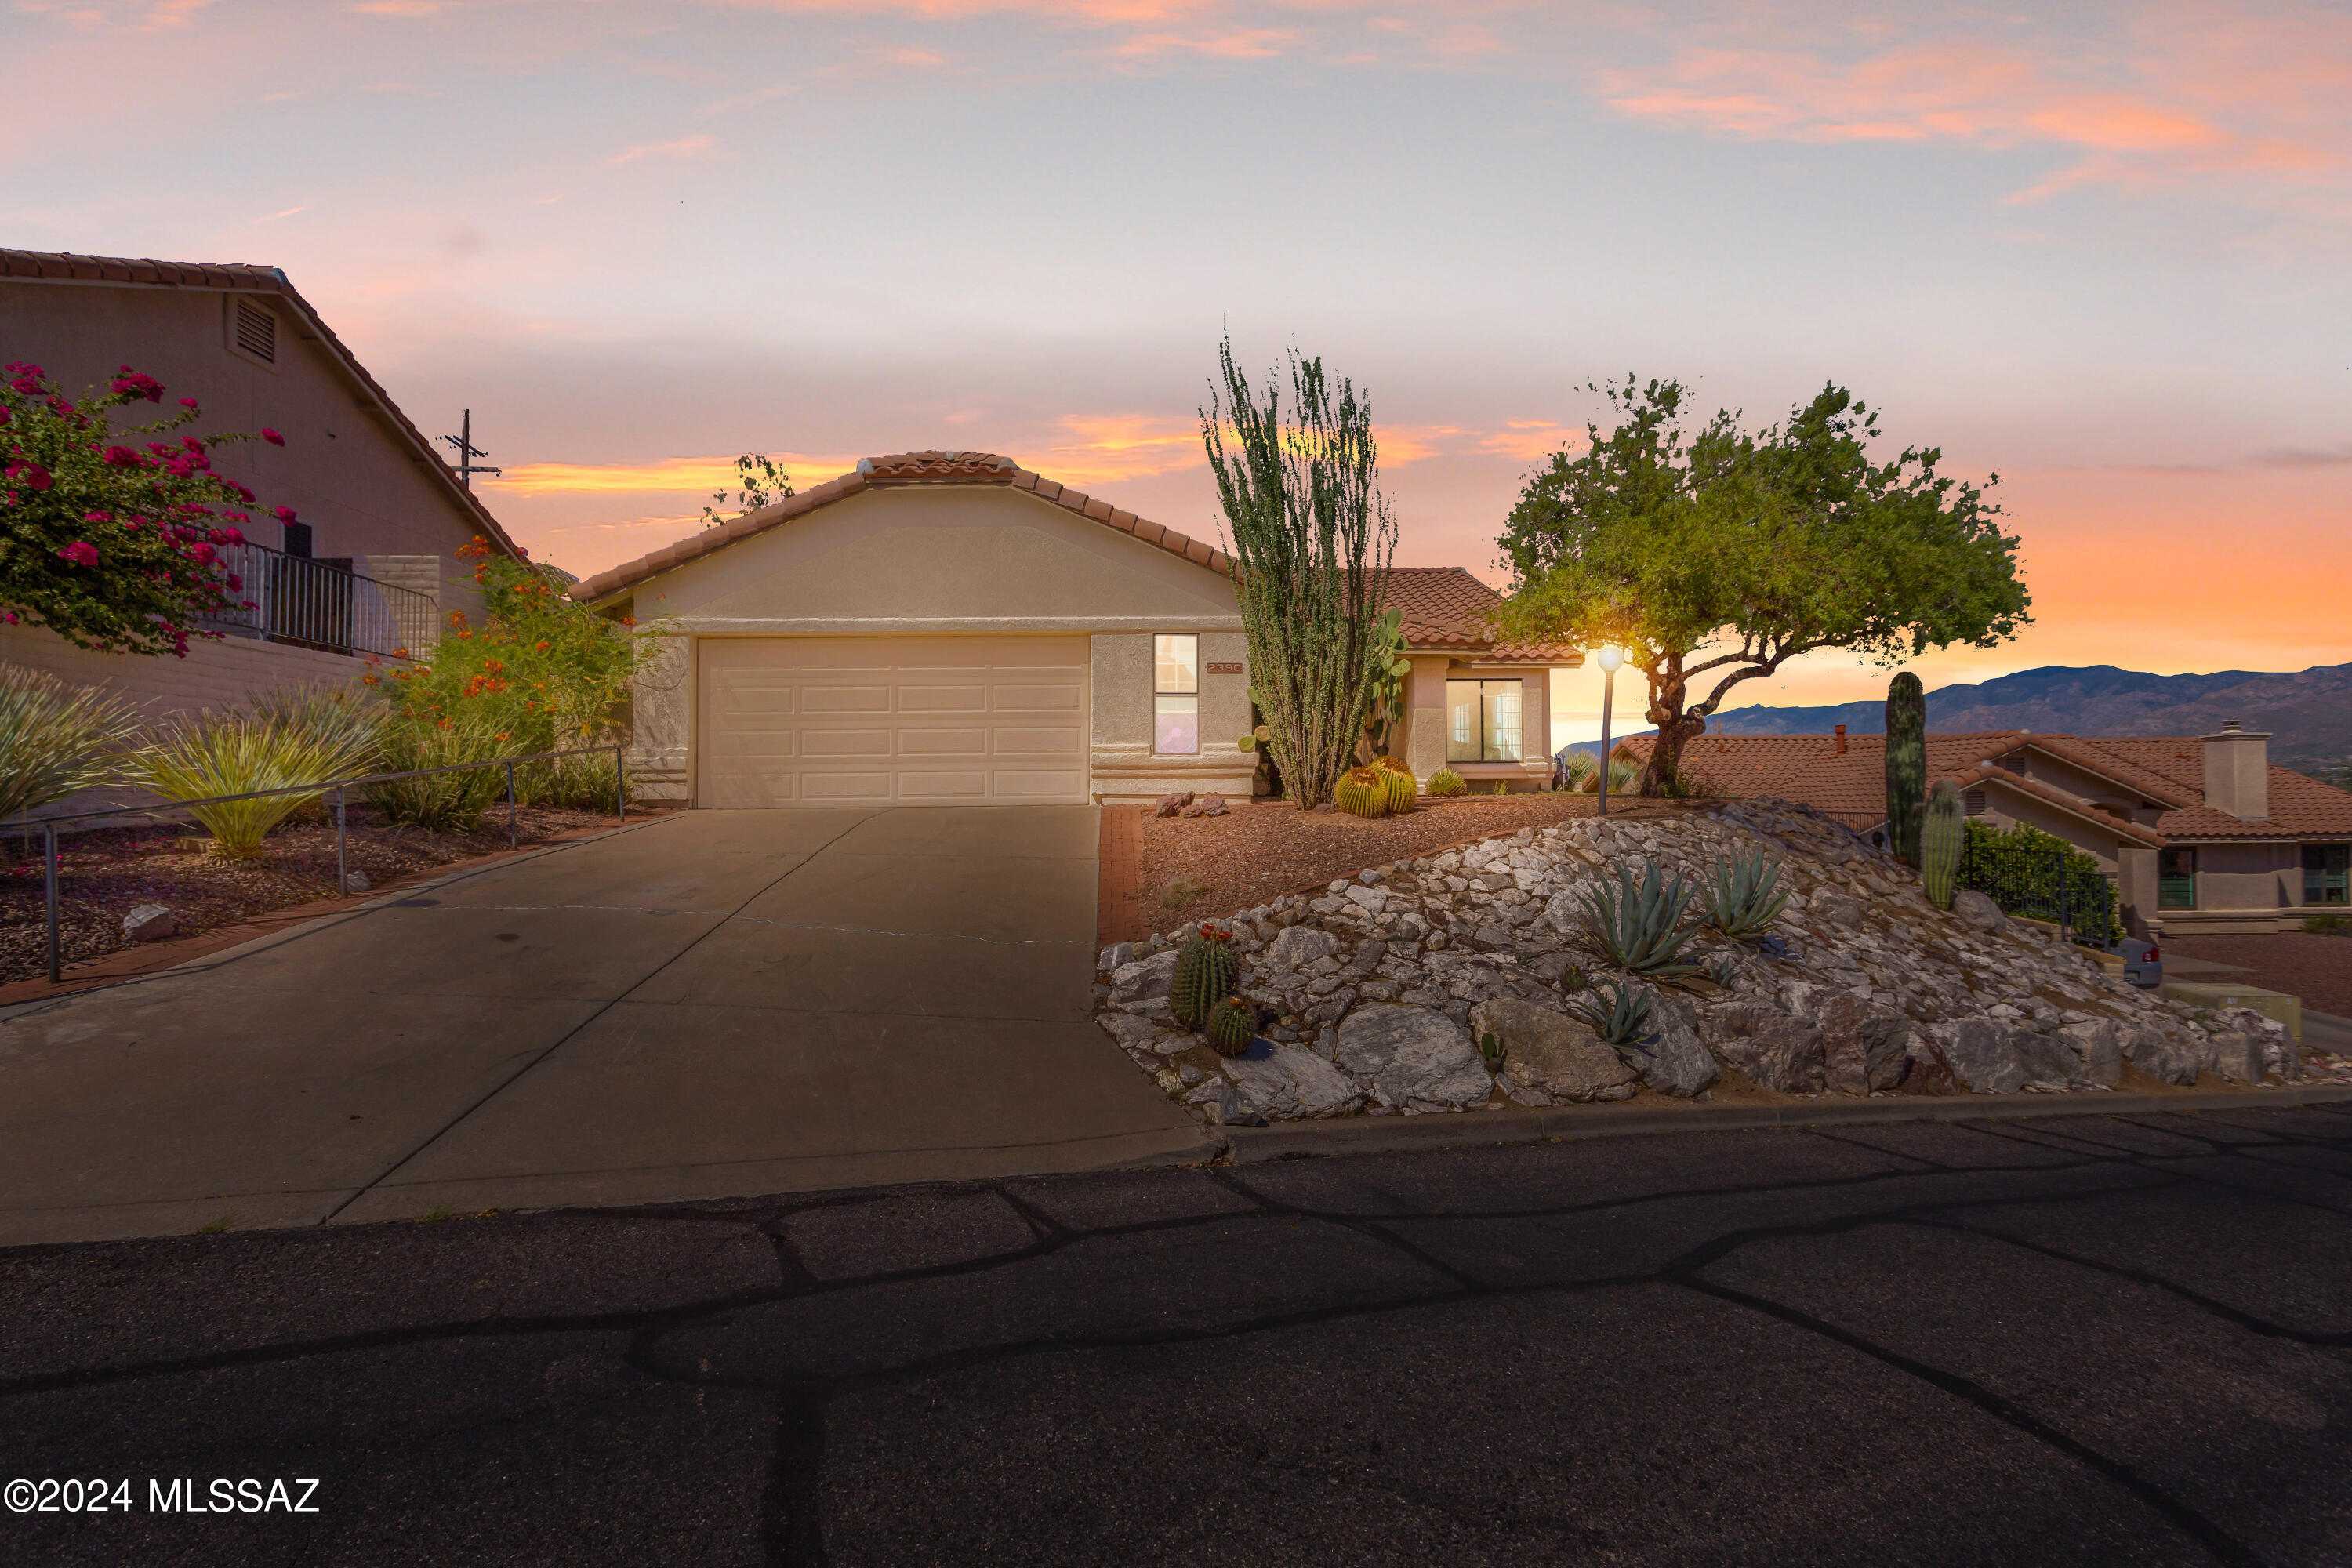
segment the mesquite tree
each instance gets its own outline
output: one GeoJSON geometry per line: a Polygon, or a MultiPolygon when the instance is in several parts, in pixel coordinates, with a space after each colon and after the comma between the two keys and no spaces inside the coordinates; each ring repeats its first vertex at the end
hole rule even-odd
{"type": "Polygon", "coordinates": [[[1221,389],[1213,384],[1211,405],[1201,411],[1203,439],[1224,514],[1252,678],[1252,692],[1268,731],[1267,744],[1294,806],[1307,809],[1329,799],[1338,778],[1350,764],[1389,653],[1380,627],[1386,576],[1395,542],[1395,526],[1377,485],[1377,452],[1368,401],[1348,380],[1332,388],[1319,360],[1290,355],[1293,407],[1284,418],[1278,375],[1271,375],[1262,405],[1235,365],[1229,339],[1220,346],[1221,389]]]}
{"type": "Polygon", "coordinates": [[[1679,422],[1685,394],[1679,383],[1628,380],[1604,389],[1621,421],[1609,436],[1589,425],[1590,448],[1578,456],[1564,450],[1528,482],[1499,540],[1518,577],[1503,621],[1515,633],[1592,646],[1616,643],[1648,679],[1648,721],[1659,730],[1640,784],[1642,794],[1664,794],[1678,777],[1681,752],[1739,681],[1774,673],[1791,658],[1817,649],[1852,650],[1891,661],[1958,642],[1988,647],[2012,637],[2028,619],[2029,596],[2017,576],[2019,539],[2000,532],[2001,509],[1980,488],[1937,475],[1940,448],[1906,449],[1889,463],[1873,463],[1866,443],[1877,435],[1876,415],[1833,384],[1777,426],[1749,435],[1732,411],[1719,412],[1685,444],[1679,422]],[[1691,700],[1692,681],[1716,677],[1702,700],[1691,700]]]}

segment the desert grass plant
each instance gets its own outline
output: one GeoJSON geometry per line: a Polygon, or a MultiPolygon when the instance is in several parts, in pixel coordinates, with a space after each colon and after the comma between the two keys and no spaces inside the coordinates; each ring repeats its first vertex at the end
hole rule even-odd
{"type": "Polygon", "coordinates": [[[1558,759],[1558,788],[1568,793],[1591,793],[1594,786],[1591,782],[1597,773],[1598,760],[1591,752],[1572,749],[1558,759]]]}
{"type": "Polygon", "coordinates": [[[208,853],[220,859],[239,860],[258,856],[268,833],[295,812],[320,800],[331,781],[365,773],[374,760],[374,729],[358,722],[352,710],[331,708],[302,693],[280,693],[244,705],[167,719],[155,738],[131,754],[125,778],[171,800],[192,804],[208,797],[317,785],[317,789],[187,806],[190,815],[212,835],[208,853]]]}
{"type": "Polygon", "coordinates": [[[1650,1026],[1654,993],[1647,987],[1627,983],[1601,981],[1567,1002],[1566,1012],[1592,1029],[1603,1042],[1621,1050],[1631,1049],[1647,1055],[1649,1044],[1655,1037],[1650,1026]]]}
{"type": "MultiPolygon", "coordinates": [[[[438,833],[464,833],[475,830],[485,807],[504,796],[507,781],[503,768],[484,766],[379,783],[367,786],[367,800],[388,822],[438,833]]],[[[402,715],[385,729],[379,768],[385,773],[406,773],[494,761],[511,752],[487,714],[464,712],[443,722],[402,715]]]]}
{"type": "Polygon", "coordinates": [[[1604,882],[1586,889],[1580,900],[1580,920],[1590,941],[1616,968],[1659,980],[1696,972],[1697,965],[1678,961],[1676,954],[1697,929],[1683,921],[1694,891],[1689,882],[1678,877],[1669,883],[1654,861],[1637,884],[1630,868],[1621,864],[1616,869],[1614,888],[1604,882]]]}
{"type": "Polygon", "coordinates": [[[121,700],[95,689],[74,689],[45,673],[0,664],[0,818],[11,818],[114,778],[120,754],[139,731],[139,715],[121,700]]]}
{"type": "Polygon", "coordinates": [[[1221,382],[1200,414],[1202,437],[1226,522],[1255,703],[1268,732],[1266,744],[1292,805],[1302,811],[1323,804],[1351,763],[1383,681],[1391,679],[1396,651],[1382,601],[1397,530],[1377,484],[1377,447],[1369,403],[1350,382],[1329,383],[1320,360],[1290,356],[1291,407],[1284,409],[1279,384],[1267,386],[1262,403],[1235,364],[1229,340],[1220,347],[1221,382]]]}
{"type": "Polygon", "coordinates": [[[1448,767],[1440,769],[1430,778],[1427,794],[1434,797],[1448,797],[1467,795],[1468,785],[1459,773],[1448,767]]]}
{"type": "Polygon", "coordinates": [[[1759,942],[1777,921],[1787,902],[1788,894],[1780,889],[1780,867],[1769,860],[1760,848],[1748,851],[1726,850],[1712,860],[1708,921],[1724,938],[1735,942],[1759,942]]]}

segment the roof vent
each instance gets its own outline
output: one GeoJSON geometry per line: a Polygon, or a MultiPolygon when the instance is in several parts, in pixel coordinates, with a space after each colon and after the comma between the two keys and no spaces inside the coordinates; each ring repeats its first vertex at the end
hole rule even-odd
{"type": "Polygon", "coordinates": [[[871,458],[860,458],[856,464],[856,471],[862,476],[870,476],[874,471],[874,465],[871,458]]]}
{"type": "Polygon", "coordinates": [[[275,363],[277,318],[267,306],[244,299],[236,300],[234,332],[236,348],[265,363],[275,363]]]}

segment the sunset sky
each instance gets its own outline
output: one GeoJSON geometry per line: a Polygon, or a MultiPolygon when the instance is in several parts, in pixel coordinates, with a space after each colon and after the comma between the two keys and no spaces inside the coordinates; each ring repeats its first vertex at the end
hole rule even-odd
{"type": "MultiPolygon", "coordinates": [[[[1465,564],[1499,583],[1493,539],[1528,470],[1603,410],[1589,381],[1671,374],[1761,424],[1834,379],[1884,409],[1888,446],[1939,444],[1954,474],[1994,473],[2024,548],[2037,622],[2011,646],[1936,654],[1916,666],[1929,687],[2058,662],[2175,672],[2351,661],[2352,18],[2341,5],[1773,6],[1050,0],[516,1],[0,0],[4,242],[16,247],[281,266],[422,426],[454,432],[461,406],[506,476],[484,495],[536,554],[587,574],[688,532],[736,452],[765,450],[811,483],[871,453],[929,447],[989,448],[1192,534],[1218,533],[1195,421],[1221,331],[1257,367],[1294,342],[1371,389],[1406,564],[1465,564]]],[[[1885,672],[1819,658],[1734,700],[1837,701],[1884,690],[1885,672]]]]}

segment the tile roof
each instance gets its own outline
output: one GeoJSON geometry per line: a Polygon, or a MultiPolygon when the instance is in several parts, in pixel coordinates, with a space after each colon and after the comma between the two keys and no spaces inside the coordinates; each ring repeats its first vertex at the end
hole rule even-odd
{"type": "Polygon", "coordinates": [[[463,484],[377,382],[278,268],[248,263],[192,263],[0,248],[0,280],[109,284],[273,294],[285,300],[327,348],[354,377],[451,499],[501,548],[517,556],[523,554],[482,502],[463,484]]]}
{"type": "MultiPolygon", "coordinates": [[[[2244,821],[2203,805],[2203,747],[2199,737],[2105,739],[2011,731],[1927,736],[1929,784],[1947,778],[1964,790],[1991,784],[2031,795],[2146,845],[2203,838],[2297,839],[2308,837],[2352,837],[2352,794],[2278,765],[2269,767],[2271,816],[2262,821],[2244,821]],[[2021,749],[2036,749],[2098,773],[2164,807],[2154,827],[2121,819],[2045,782],[1996,768],[1993,760],[2021,749]]],[[[1813,805],[1861,830],[1885,821],[1884,736],[1851,736],[1842,755],[1833,736],[1708,736],[1690,741],[1684,752],[1685,768],[1727,795],[1776,797],[1813,805]]],[[[1647,736],[1623,742],[1618,751],[1645,761],[1655,738],[1647,736]]]]}
{"type": "Polygon", "coordinates": [[[1505,601],[1503,595],[1462,567],[1391,567],[1388,577],[1384,605],[1401,609],[1403,631],[1412,647],[1433,650],[1458,649],[1477,654],[1487,661],[1558,663],[1580,658],[1577,650],[1567,645],[1540,641],[1497,641],[1492,634],[1492,620],[1505,601]]]}
{"type": "Polygon", "coordinates": [[[861,458],[856,468],[781,501],[702,531],[578,584],[570,592],[583,603],[604,598],[675,567],[869,489],[940,485],[992,485],[1018,489],[1221,574],[1230,574],[1229,558],[1220,550],[1018,467],[1012,459],[991,453],[926,450],[861,458]]]}

